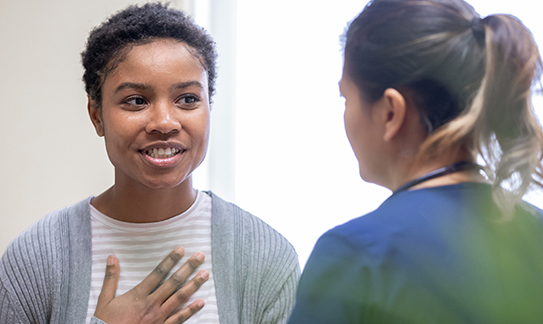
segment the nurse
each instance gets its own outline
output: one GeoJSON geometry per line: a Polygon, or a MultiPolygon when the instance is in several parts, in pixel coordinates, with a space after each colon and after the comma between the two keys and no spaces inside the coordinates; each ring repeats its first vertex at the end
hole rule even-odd
{"type": "Polygon", "coordinates": [[[522,201],[522,197],[529,187],[542,187],[543,132],[534,115],[531,104],[531,88],[541,76],[541,59],[531,34],[516,17],[508,15],[492,15],[482,19],[470,5],[461,0],[372,0],[350,24],[345,34],[343,75],[338,85],[345,100],[345,130],[359,165],[361,179],[389,188],[393,193],[377,210],[331,229],[318,240],[302,274],[295,307],[288,323],[541,323],[543,311],[543,211],[522,201]]]}

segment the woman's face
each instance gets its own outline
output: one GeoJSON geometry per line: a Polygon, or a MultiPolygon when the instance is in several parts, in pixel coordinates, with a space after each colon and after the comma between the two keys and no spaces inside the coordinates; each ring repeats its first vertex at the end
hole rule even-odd
{"type": "Polygon", "coordinates": [[[361,98],[361,94],[357,86],[348,76],[344,69],[343,75],[340,81],[340,93],[345,99],[345,104],[344,121],[346,133],[355,155],[359,163],[359,171],[360,175],[365,181],[380,184],[380,175],[383,170],[383,163],[380,153],[382,149],[380,146],[381,140],[380,136],[379,124],[375,122],[374,117],[375,110],[373,105],[367,103],[361,98]]]}
{"type": "Polygon", "coordinates": [[[134,46],[116,69],[108,74],[102,86],[102,108],[97,108],[93,101],[88,105],[91,118],[98,134],[104,137],[108,155],[115,168],[115,185],[144,186],[150,188],[173,188],[184,182],[191,187],[190,175],[204,159],[208,143],[210,108],[209,103],[207,74],[197,58],[192,55],[187,44],[168,39],[162,39],[147,44],[134,46]]]}

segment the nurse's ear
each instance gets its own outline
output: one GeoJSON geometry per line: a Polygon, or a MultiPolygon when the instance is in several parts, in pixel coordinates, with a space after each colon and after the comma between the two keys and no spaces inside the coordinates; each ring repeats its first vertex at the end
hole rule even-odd
{"type": "Polygon", "coordinates": [[[92,123],[95,128],[97,135],[101,137],[104,136],[104,130],[102,114],[102,110],[96,102],[95,100],[91,99],[90,95],[87,95],[88,101],[88,112],[92,123]]]}
{"type": "Polygon", "coordinates": [[[406,101],[403,95],[397,90],[392,88],[387,88],[383,94],[382,103],[385,113],[383,141],[389,142],[399,134],[406,120],[406,115],[407,111],[406,101]]]}

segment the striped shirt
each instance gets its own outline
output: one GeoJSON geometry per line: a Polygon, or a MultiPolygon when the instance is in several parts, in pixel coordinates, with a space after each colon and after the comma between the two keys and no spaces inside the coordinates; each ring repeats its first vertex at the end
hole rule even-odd
{"type": "Polygon", "coordinates": [[[185,256],[172,271],[176,269],[193,254],[199,251],[203,252],[206,257],[204,262],[193,275],[204,269],[209,272],[209,279],[189,300],[186,305],[198,299],[204,299],[205,307],[184,323],[213,324],[219,323],[211,256],[211,199],[206,193],[198,192],[196,200],[188,210],[181,214],[160,222],[146,223],[131,223],[118,221],[103,214],[91,205],[92,247],[92,275],[90,295],[86,323],[89,323],[95,311],[97,300],[103,284],[107,257],[112,254],[118,258],[120,267],[120,278],[117,290],[117,296],[121,295],[140,283],[176,246],[181,245],[185,250],[185,256]]]}

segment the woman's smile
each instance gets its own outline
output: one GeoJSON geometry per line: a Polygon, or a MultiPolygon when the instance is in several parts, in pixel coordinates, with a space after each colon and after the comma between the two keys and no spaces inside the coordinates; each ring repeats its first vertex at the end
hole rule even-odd
{"type": "Polygon", "coordinates": [[[169,147],[165,149],[161,148],[157,149],[157,148],[146,150],[145,153],[148,156],[154,159],[168,159],[172,158],[176,155],[181,151],[176,148],[171,148],[169,147]]]}
{"type": "Polygon", "coordinates": [[[149,162],[152,165],[161,168],[169,168],[174,166],[178,164],[181,160],[183,156],[186,151],[183,146],[179,144],[169,143],[159,143],[150,145],[140,151],[145,160],[149,162]]]}

